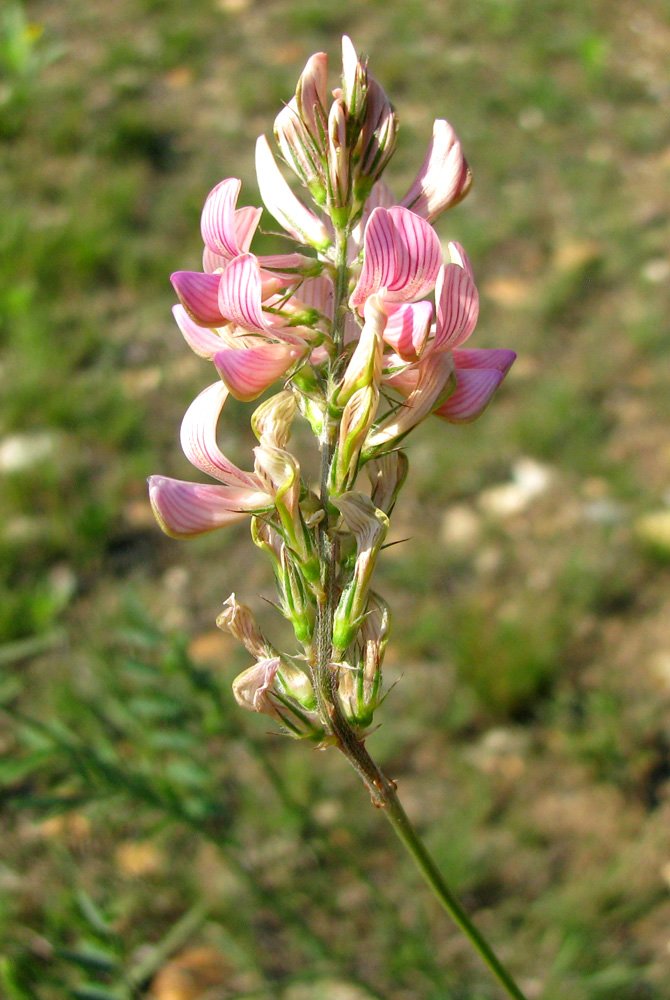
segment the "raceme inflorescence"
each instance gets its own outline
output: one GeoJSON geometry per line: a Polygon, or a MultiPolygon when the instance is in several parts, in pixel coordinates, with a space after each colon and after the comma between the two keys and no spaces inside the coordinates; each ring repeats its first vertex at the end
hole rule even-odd
{"type": "Polygon", "coordinates": [[[251,610],[232,593],[216,623],[243,643],[253,662],[232,682],[238,704],[273,717],[287,735],[340,749],[358,772],[445,909],[456,920],[511,997],[524,997],[446,886],[402,809],[394,786],[370,756],[365,743],[375,711],[383,698],[382,664],[390,626],[389,605],[373,587],[374,567],[387,535],[391,513],[408,471],[405,440],[421,422],[432,416],[453,424],[468,423],[482,414],[516,357],[512,350],[472,348],[466,345],[477,324],[479,300],[471,266],[463,247],[452,241],[443,248],[432,223],[467,194],[472,177],[455,131],[446,120],[436,120],[426,157],[407,193],[398,201],[381,177],[396,147],[398,120],[392,104],[346,35],[343,40],[341,85],[328,96],[326,55],[318,52],[308,60],[293,97],[275,118],[274,135],[283,160],[305,189],[310,206],[292,192],[264,135],[256,141],[257,182],[266,208],[292,245],[289,253],[260,256],[250,251],[263,209],[237,206],[242,181],[225,178],[208,194],[202,213],[203,271],[178,271],[171,278],[180,303],[174,307],[175,320],[191,349],[213,363],[217,377],[190,405],[181,426],[181,445],[190,463],[217,483],[186,482],[158,475],[149,478],[150,501],[161,528],[175,538],[191,538],[250,517],[252,542],[270,559],[277,585],[277,606],[292,628],[296,647],[281,651],[264,635],[251,610]],[[247,403],[265,396],[250,417],[257,442],[247,470],[237,467],[217,445],[217,427],[228,395],[247,403]],[[289,445],[293,423],[299,416],[309,423],[320,453],[320,482],[307,482],[289,445]]]}

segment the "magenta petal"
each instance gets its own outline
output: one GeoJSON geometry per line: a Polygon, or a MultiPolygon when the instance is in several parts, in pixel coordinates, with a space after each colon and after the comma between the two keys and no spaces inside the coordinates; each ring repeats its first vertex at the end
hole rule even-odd
{"type": "Polygon", "coordinates": [[[271,329],[266,322],[262,309],[263,287],[258,259],[253,254],[246,254],[236,257],[221,276],[218,299],[219,308],[227,320],[250,331],[266,333],[271,329]]]}
{"type": "Polygon", "coordinates": [[[506,349],[454,349],[452,353],[454,360],[457,369],[482,369],[497,370],[505,374],[509,371],[516,357],[516,352],[506,349]]]}
{"type": "Polygon", "coordinates": [[[216,439],[216,427],[221,410],[228,395],[228,390],[222,382],[218,381],[201,392],[191,404],[182,421],[180,438],[183,451],[187,458],[194,466],[212,477],[228,484],[254,489],[258,489],[258,481],[256,477],[241,470],[227,459],[219,449],[216,439]]]}
{"type": "Polygon", "coordinates": [[[178,326],[188,344],[195,353],[201,357],[211,359],[212,355],[222,347],[222,338],[210,328],[201,326],[195,323],[182,305],[174,305],[172,312],[178,326]]]}
{"type": "Polygon", "coordinates": [[[387,324],[383,336],[384,340],[405,360],[414,361],[418,359],[425,345],[433,315],[433,306],[428,300],[412,304],[406,304],[396,307],[390,305],[386,307],[389,313],[387,324]]]}
{"type": "Polygon", "coordinates": [[[194,321],[200,325],[208,327],[217,327],[223,325],[226,321],[218,306],[218,297],[221,274],[205,274],[200,272],[180,271],[171,275],[171,281],[183,306],[194,321]]]}
{"type": "Polygon", "coordinates": [[[205,246],[203,250],[203,271],[207,274],[213,274],[224,270],[230,260],[213,252],[209,247],[205,246]]]}
{"type": "Polygon", "coordinates": [[[434,411],[435,415],[453,423],[466,423],[475,420],[485,409],[504,377],[502,371],[488,370],[467,369],[456,371],[456,389],[442,405],[434,411]]]}
{"type": "Polygon", "coordinates": [[[217,352],[212,359],[222,379],[233,396],[242,401],[250,401],[256,398],[289,369],[299,357],[305,353],[305,349],[286,344],[263,344],[256,347],[245,349],[224,349],[217,352]]]}
{"type": "Polygon", "coordinates": [[[451,263],[441,268],[436,284],[436,304],[437,308],[436,331],[433,346],[433,350],[443,350],[458,346],[470,336],[476,326],[479,310],[479,296],[475,285],[469,274],[457,264],[451,263]]]}
{"type": "Polygon", "coordinates": [[[242,520],[252,512],[269,508],[272,504],[271,498],[263,492],[231,487],[187,482],[157,475],[149,478],[149,497],[156,519],[163,530],[172,537],[179,538],[193,537],[242,520]]]}

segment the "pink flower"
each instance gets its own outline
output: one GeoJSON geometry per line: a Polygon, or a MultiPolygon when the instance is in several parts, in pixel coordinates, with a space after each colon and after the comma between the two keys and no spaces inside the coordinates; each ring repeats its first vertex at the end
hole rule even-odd
{"type": "Polygon", "coordinates": [[[255,512],[272,510],[274,500],[265,491],[257,475],[242,471],[223,455],[216,442],[216,425],[229,391],[218,381],[201,392],[186,412],[181,429],[181,445],[186,456],[195,467],[217,479],[222,485],[192,483],[161,476],[152,476],[149,480],[149,494],[154,513],[160,525],[168,535],[178,538],[193,537],[238,521],[255,512]]]}

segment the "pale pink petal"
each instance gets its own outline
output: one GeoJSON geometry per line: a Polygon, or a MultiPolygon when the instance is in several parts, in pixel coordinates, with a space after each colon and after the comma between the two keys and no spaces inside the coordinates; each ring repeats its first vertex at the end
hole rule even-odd
{"type": "Polygon", "coordinates": [[[516,357],[516,352],[506,349],[455,349],[452,353],[456,369],[482,369],[497,370],[505,374],[509,371],[516,357]]]}
{"type": "Polygon", "coordinates": [[[212,355],[222,348],[222,337],[211,328],[201,326],[195,323],[182,305],[175,305],[172,310],[175,320],[187,343],[196,354],[204,358],[211,359],[212,355]]]}
{"type": "Polygon", "coordinates": [[[414,304],[405,304],[398,306],[389,304],[387,308],[389,315],[387,324],[384,333],[384,340],[406,361],[416,361],[421,354],[427,339],[433,314],[433,308],[430,302],[425,300],[414,304]]]}
{"type": "Polygon", "coordinates": [[[231,322],[248,330],[260,333],[267,333],[270,329],[262,310],[263,287],[258,259],[253,254],[245,254],[234,259],[221,276],[218,297],[218,304],[222,314],[231,322]]]}
{"type": "Polygon", "coordinates": [[[461,145],[451,125],[444,120],[435,120],[433,127],[433,134],[425,160],[409,190],[400,203],[428,221],[433,221],[446,209],[461,200],[469,190],[472,179],[468,165],[463,155],[461,145]]]}
{"type": "Polygon", "coordinates": [[[241,187],[241,180],[234,178],[229,178],[220,182],[209,194],[205,202],[201,216],[201,232],[204,243],[212,252],[230,260],[239,254],[234,223],[235,207],[241,187]]]}
{"type": "Polygon", "coordinates": [[[458,346],[467,340],[476,326],[479,310],[479,296],[475,285],[469,274],[457,264],[450,263],[440,269],[435,290],[436,304],[436,332],[431,348],[439,351],[458,346]]]}
{"type": "Polygon", "coordinates": [[[457,264],[467,271],[470,277],[474,280],[474,272],[469,258],[464,248],[459,242],[452,241],[447,244],[447,250],[451,263],[457,264]]]}
{"type": "Polygon", "coordinates": [[[416,386],[404,402],[375,429],[365,444],[365,454],[383,445],[390,444],[403,437],[440,405],[453,380],[453,362],[449,352],[433,352],[418,365],[418,376],[416,386]]]}
{"type": "Polygon", "coordinates": [[[485,409],[504,377],[503,372],[496,370],[486,370],[468,369],[456,371],[456,388],[446,401],[434,411],[435,415],[452,423],[466,423],[475,420],[485,409]]]}
{"type": "Polygon", "coordinates": [[[418,216],[404,208],[395,205],[389,209],[378,207],[372,212],[365,231],[363,266],[356,286],[350,300],[351,307],[360,308],[371,294],[379,293],[389,302],[410,302],[421,298],[430,292],[435,284],[441,264],[441,247],[438,237],[430,225],[418,216]]]}
{"type": "Polygon", "coordinates": [[[234,226],[236,242],[238,248],[238,253],[245,253],[248,251],[263,211],[260,207],[246,206],[236,210],[234,217],[234,226]]]}
{"type": "Polygon", "coordinates": [[[181,538],[193,537],[242,520],[254,511],[268,510],[272,505],[271,497],[259,490],[255,491],[240,488],[187,482],[160,476],[151,476],[149,480],[149,497],[155,516],[161,527],[170,537],[181,538]]]}
{"type": "Polygon", "coordinates": [[[205,244],[203,251],[203,271],[207,274],[213,274],[224,270],[230,259],[219,255],[210,250],[205,244]]]}
{"type": "Polygon", "coordinates": [[[323,222],[313,213],[295,196],[281,173],[265,136],[259,136],[256,147],[256,167],[259,189],[266,208],[291,236],[299,242],[311,245],[323,251],[331,244],[331,239],[323,222]]]}
{"type": "Polygon", "coordinates": [[[301,285],[298,291],[301,300],[305,306],[313,308],[328,318],[332,318],[334,290],[332,279],[327,274],[316,277],[306,279],[301,285]]]}
{"type": "Polygon", "coordinates": [[[292,254],[268,255],[257,257],[261,268],[273,272],[273,277],[284,278],[288,283],[300,281],[306,275],[315,275],[319,274],[323,266],[319,260],[299,253],[292,254]]]}
{"type": "Polygon", "coordinates": [[[298,81],[296,89],[296,102],[301,116],[311,135],[318,145],[323,131],[325,131],[326,109],[328,101],[327,79],[328,59],[327,55],[321,51],[310,57],[298,81]]]}
{"type": "Polygon", "coordinates": [[[233,396],[242,401],[250,401],[256,398],[286,372],[305,353],[305,349],[287,344],[266,343],[249,349],[233,350],[228,349],[220,350],[213,356],[213,361],[222,379],[233,396]]]}
{"type": "Polygon", "coordinates": [[[242,471],[225,457],[219,449],[216,439],[216,429],[220,412],[229,393],[227,388],[220,380],[201,392],[191,404],[183,419],[181,427],[181,446],[187,458],[194,466],[212,477],[228,484],[254,489],[258,489],[258,480],[253,474],[242,471]]]}
{"type": "Polygon", "coordinates": [[[227,321],[220,310],[218,303],[219,286],[221,278],[220,274],[207,274],[199,272],[181,271],[171,275],[171,281],[183,306],[194,321],[200,325],[210,327],[218,327],[227,321]]]}

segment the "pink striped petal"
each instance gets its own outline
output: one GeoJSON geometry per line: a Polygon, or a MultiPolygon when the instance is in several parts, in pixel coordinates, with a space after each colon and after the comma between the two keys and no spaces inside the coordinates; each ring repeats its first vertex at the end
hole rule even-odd
{"type": "Polygon", "coordinates": [[[238,253],[246,253],[248,251],[262,214],[262,207],[245,206],[235,211],[233,222],[238,253]]]}
{"type": "Polygon", "coordinates": [[[350,301],[352,307],[360,308],[370,294],[379,293],[389,302],[410,302],[421,298],[433,289],[441,266],[441,247],[438,237],[430,225],[418,216],[404,208],[394,206],[389,209],[378,207],[371,213],[364,237],[364,256],[362,270],[350,301]]]}
{"type": "Polygon", "coordinates": [[[171,275],[171,281],[182,304],[191,318],[201,326],[212,327],[220,326],[227,321],[220,310],[218,303],[218,295],[221,278],[220,274],[208,274],[199,272],[181,271],[171,275]]]}
{"type": "Polygon", "coordinates": [[[204,243],[212,252],[227,259],[232,259],[240,253],[237,243],[234,222],[235,207],[241,187],[241,180],[234,178],[229,178],[222,181],[209,193],[203,208],[201,218],[201,232],[204,243]]]}
{"type": "Polygon", "coordinates": [[[268,343],[255,347],[238,350],[223,349],[217,352],[212,359],[223,381],[233,396],[242,401],[250,401],[256,398],[285,373],[305,352],[304,348],[282,343],[268,343]]]}
{"type": "Polygon", "coordinates": [[[280,171],[265,136],[259,136],[256,147],[256,167],[258,184],[262,199],[267,209],[291,236],[299,242],[309,244],[320,250],[325,250],[332,243],[331,238],[323,222],[313,213],[294,195],[280,171]]]}
{"type": "Polygon", "coordinates": [[[241,470],[227,459],[219,449],[216,439],[216,429],[220,412],[229,393],[227,388],[220,380],[201,392],[189,407],[182,421],[180,438],[182,449],[190,463],[203,472],[227,484],[245,488],[258,489],[258,481],[255,476],[241,470]]]}
{"type": "Polygon", "coordinates": [[[211,359],[214,353],[222,348],[222,339],[220,335],[210,328],[201,326],[195,323],[182,305],[175,305],[172,310],[175,320],[187,343],[196,354],[204,358],[211,359]]]}
{"type": "Polygon", "coordinates": [[[428,335],[433,313],[433,306],[427,300],[412,304],[405,304],[400,306],[388,305],[389,318],[383,335],[384,339],[405,361],[416,361],[421,354],[425,345],[428,335]]]}
{"type": "Polygon", "coordinates": [[[266,255],[257,257],[264,274],[265,270],[270,272],[270,277],[282,279],[284,285],[301,282],[306,275],[315,276],[319,274],[323,266],[319,260],[299,253],[294,254],[266,255]]]}
{"type": "Polygon", "coordinates": [[[451,125],[446,120],[435,120],[433,127],[433,134],[425,160],[409,190],[400,203],[430,222],[434,221],[444,210],[457,203],[467,194],[472,182],[472,177],[467,163],[463,155],[461,145],[451,125]]]}
{"type": "Polygon", "coordinates": [[[267,333],[271,329],[265,319],[262,309],[263,287],[258,259],[253,254],[244,254],[234,259],[221,276],[218,299],[219,308],[227,320],[248,330],[260,333],[267,333]]]}
{"type": "Polygon", "coordinates": [[[205,246],[203,250],[203,271],[207,274],[212,274],[217,273],[225,269],[229,261],[228,259],[213,252],[209,247],[205,246]]]}
{"type": "Polygon", "coordinates": [[[459,264],[468,274],[474,281],[474,272],[469,258],[465,250],[461,244],[455,241],[450,241],[447,246],[447,250],[451,263],[459,264]]]}
{"type": "Polygon", "coordinates": [[[437,311],[435,336],[432,342],[432,349],[440,351],[459,346],[470,336],[476,326],[479,310],[479,297],[475,284],[467,272],[457,264],[450,263],[440,269],[435,290],[437,311]]]}
{"type": "Polygon", "coordinates": [[[456,369],[482,369],[497,370],[505,374],[509,371],[516,357],[516,352],[506,349],[455,349],[452,353],[456,369]]]}
{"type": "Polygon", "coordinates": [[[473,421],[479,417],[487,406],[496,390],[504,378],[504,374],[497,370],[487,370],[467,369],[456,371],[456,389],[442,405],[434,411],[435,415],[451,423],[465,423],[473,421]]]}
{"type": "Polygon", "coordinates": [[[187,538],[196,536],[242,520],[254,511],[267,510],[272,506],[272,499],[261,491],[253,491],[239,488],[187,482],[156,475],[149,478],[149,497],[156,518],[163,531],[175,538],[187,538]]]}

